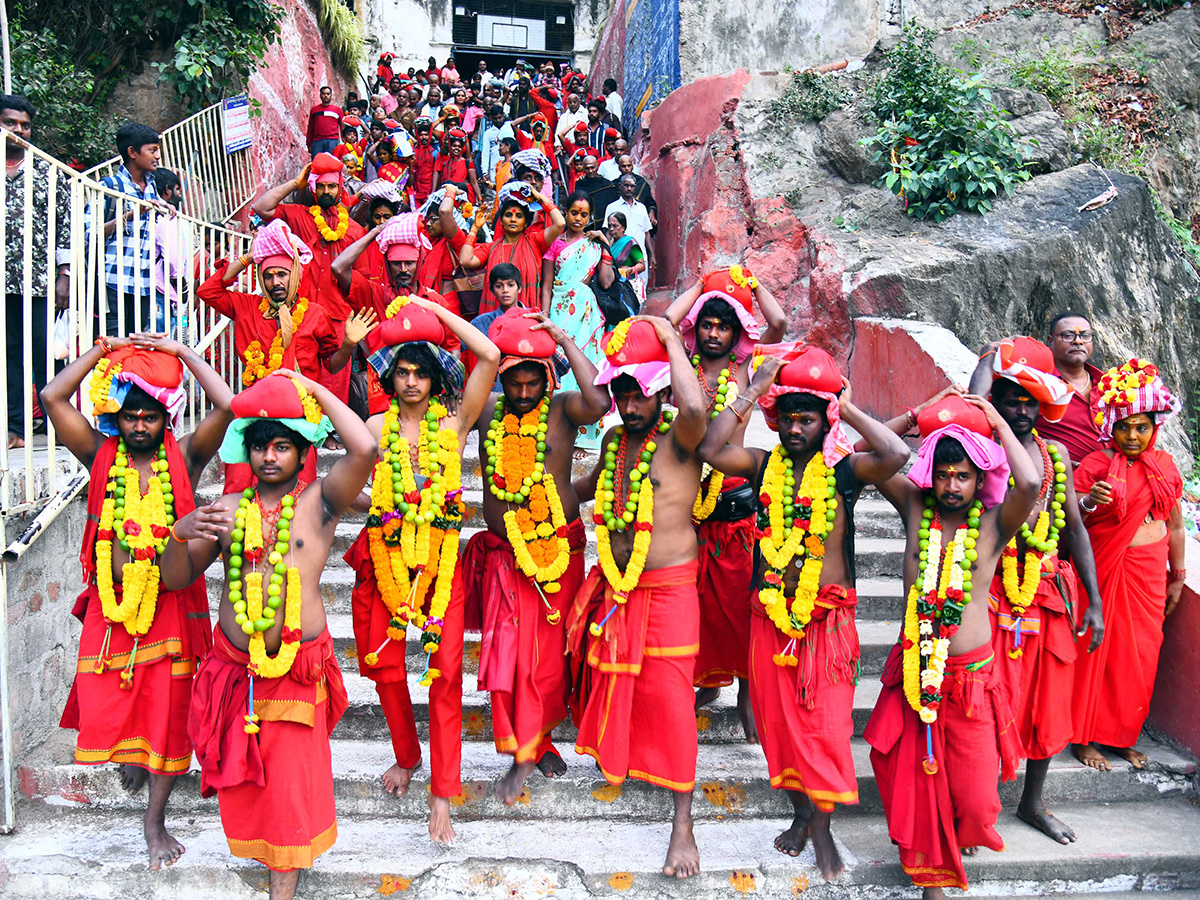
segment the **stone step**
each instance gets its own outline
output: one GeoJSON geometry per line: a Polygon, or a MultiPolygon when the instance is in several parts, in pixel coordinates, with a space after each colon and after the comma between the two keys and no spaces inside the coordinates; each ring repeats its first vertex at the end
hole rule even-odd
{"type": "MultiPolygon", "coordinates": [[[[561,821],[548,834],[544,821],[455,821],[456,838],[448,848],[431,845],[422,822],[382,829],[378,820],[341,815],[336,845],[300,875],[298,895],[311,900],[340,900],[400,894],[435,900],[456,898],[621,897],[643,900],[750,895],[767,900],[846,898],[853,900],[892,900],[915,896],[880,816],[835,818],[834,834],[847,870],[838,884],[826,884],[817,872],[811,847],[794,859],[775,852],[771,842],[788,823],[783,817],[749,821],[736,817],[698,821],[695,830],[703,870],[683,882],[660,874],[670,828],[666,821],[561,821]]],[[[230,857],[215,809],[187,819],[169,813],[170,827],[188,850],[172,868],[147,874],[140,818],[131,812],[55,812],[54,816],[24,822],[18,832],[0,843],[0,860],[5,896],[14,900],[93,900],[134,896],[148,900],[256,900],[265,896],[268,872],[256,863],[230,857]]],[[[1005,812],[997,825],[1008,846],[1003,854],[986,850],[964,860],[974,897],[1074,896],[1109,891],[1177,890],[1170,896],[1190,900],[1200,884],[1200,810],[1183,799],[1167,801],[1059,806],[1055,811],[1074,826],[1079,842],[1059,846],[1005,812]]]]}
{"type": "MultiPolygon", "coordinates": [[[[487,742],[469,741],[462,743],[463,793],[451,801],[457,819],[535,819],[563,821],[589,819],[616,820],[669,820],[672,802],[669,792],[631,779],[619,787],[608,786],[590,758],[575,754],[569,741],[558,745],[569,769],[562,778],[547,779],[535,770],[518,802],[510,810],[493,796],[492,787],[508,768],[512,757],[500,755],[487,742]]],[[[1152,800],[1170,794],[1185,795],[1196,772],[1195,763],[1145,737],[1138,746],[1152,759],[1149,767],[1139,772],[1123,761],[1113,763],[1113,772],[1101,773],[1083,766],[1065,751],[1051,762],[1044,799],[1053,807],[1066,803],[1128,803],[1152,800]]],[[[757,818],[777,816],[787,807],[786,798],[770,787],[766,764],[760,746],[744,744],[701,744],[697,761],[697,792],[694,811],[697,818],[757,818]]],[[[341,815],[423,820],[427,815],[425,800],[429,771],[429,747],[423,743],[423,758],[407,796],[398,799],[383,792],[379,776],[396,761],[389,742],[334,739],[331,743],[336,803],[341,815]]],[[[112,767],[84,767],[68,763],[69,745],[58,742],[43,758],[57,762],[19,767],[20,790],[27,799],[58,805],[82,804],[102,808],[144,809],[144,798],[132,797],[120,787],[112,767]]],[[[881,808],[867,744],[857,737],[851,743],[861,802],[838,813],[849,817],[879,813],[881,808]]],[[[215,810],[217,801],[199,797],[197,771],[181,777],[172,796],[172,807],[179,816],[215,810]]],[[[1019,800],[1021,781],[1001,785],[1001,799],[1010,809],[1019,800]]]]}

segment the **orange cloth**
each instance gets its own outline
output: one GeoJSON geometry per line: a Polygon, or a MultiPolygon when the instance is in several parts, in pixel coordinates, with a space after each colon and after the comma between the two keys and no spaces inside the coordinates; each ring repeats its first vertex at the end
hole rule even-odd
{"type": "Polygon", "coordinates": [[[1000,566],[993,580],[989,600],[996,668],[1015,720],[1024,758],[1037,760],[1050,758],[1065,748],[1071,739],[1073,685],[1076,656],[1074,617],[1076,590],[1076,572],[1069,562],[1044,558],[1042,576],[1037,592],[1018,625],[1003,587],[1000,566]],[[1065,599],[1059,588],[1060,583],[1069,595],[1065,599]]]}
{"type": "MultiPolygon", "coordinates": [[[[462,561],[469,602],[481,605],[483,622],[479,676],[479,689],[490,691],[495,745],[498,752],[513,754],[517,764],[538,760],[544,740],[567,715],[568,672],[563,621],[550,625],[541,592],[517,566],[510,542],[486,530],[472,537],[462,561]]],[[[560,581],[560,591],[544,597],[564,619],[583,581],[586,537],[581,518],[567,526],[572,559],[560,581]]]]}
{"type": "MultiPolygon", "coordinates": [[[[82,623],[76,674],[59,726],[78,730],[76,763],[90,765],[112,762],[138,765],[158,774],[182,774],[189,769],[192,746],[187,734],[187,715],[196,663],[210,651],[208,605],[203,576],[182,591],[160,591],[155,616],[149,631],[137,639],[131,690],[121,690],[121,670],[128,665],[135,640],[122,625],[107,624],[94,575],[98,524],[110,469],[116,457],[118,437],[110,437],[101,446],[92,464],[87,506],[88,516],[80,557],[87,582],[72,611],[82,623]],[[103,654],[104,672],[94,671],[103,654]]],[[[168,466],[175,489],[175,515],[184,516],[196,507],[186,463],[171,432],[164,435],[168,466]]],[[[122,596],[122,585],[113,585],[118,599],[122,596]]]]}
{"type": "Polygon", "coordinates": [[[785,650],[790,641],[767,616],[760,602],[753,603],[749,658],[752,707],[773,788],[800,791],[808,795],[816,807],[831,812],[835,803],[858,803],[858,790],[850,744],[853,733],[853,698],[859,670],[860,648],[854,615],[857,593],[835,584],[821,586],[812,619],[795,651],[800,663],[796,666],[778,666],[773,657],[785,650]]]}
{"type": "Polygon", "coordinates": [[[755,518],[753,514],[737,521],[703,521],[697,530],[699,549],[698,591],[700,620],[699,652],[695,663],[694,686],[705,688],[729,686],[737,678],[748,678],[752,602],[757,599],[752,583],[755,518]]]}
{"type": "Polygon", "coordinates": [[[595,757],[607,782],[621,785],[627,776],[683,793],[694,789],[697,752],[697,736],[692,677],[699,639],[698,602],[696,593],[697,563],[693,562],[644,572],[623,606],[611,617],[599,639],[588,634],[589,623],[601,621],[613,602],[613,591],[597,564],[577,595],[567,619],[567,638],[575,679],[570,707],[579,727],[576,752],[595,757]]]}
{"type": "Polygon", "coordinates": [[[942,689],[944,698],[936,721],[927,729],[904,696],[901,646],[894,647],[883,670],[881,693],[865,732],[891,838],[899,847],[901,865],[917,887],[969,887],[959,848],[977,846],[1003,851],[1005,843],[993,827],[1001,810],[996,776],[1003,774],[1006,781],[1014,777],[1017,751],[1015,730],[993,662],[990,643],[948,659],[942,689]],[[932,775],[924,770],[929,737],[937,769],[932,775]]]}
{"type": "Polygon", "coordinates": [[[201,796],[217,794],[223,827],[232,855],[256,860],[278,872],[311,867],[314,859],[333,845],[337,835],[329,736],[349,704],[329,631],[302,644],[289,673],[281,678],[253,678],[254,711],[260,718],[260,732],[251,736],[244,731],[251,681],[247,668],[250,656],[230,643],[218,623],[214,630],[214,650],[197,672],[188,730],[201,766],[201,796]]]}
{"type": "Polygon", "coordinates": [[[1088,516],[1085,521],[1092,544],[1105,623],[1104,640],[1094,653],[1086,653],[1091,631],[1079,638],[1074,690],[1073,741],[1081,743],[1093,741],[1121,748],[1135,745],[1149,710],[1163,637],[1169,535],[1152,544],[1130,547],[1130,541],[1148,516],[1162,521],[1170,514],[1167,497],[1177,501],[1182,493],[1182,479],[1171,456],[1163,451],[1147,449],[1132,466],[1099,450],[1084,458],[1075,471],[1075,488],[1081,497],[1101,478],[1113,486],[1114,500],[1088,516]]]}
{"type": "MultiPolygon", "coordinates": [[[[405,769],[419,764],[420,750],[407,680],[406,641],[386,640],[390,615],[380,595],[369,550],[367,531],[363,529],[343,558],[357,573],[352,596],[352,617],[360,673],[375,682],[392,740],[397,762],[405,769]],[[379,655],[375,666],[367,665],[365,656],[373,651],[379,655]]],[[[461,561],[455,573],[440,646],[430,659],[430,665],[442,673],[431,685],[429,699],[431,772],[431,791],[435,797],[455,797],[461,794],[462,718],[462,669],[464,614],[463,568],[461,561]]]]}

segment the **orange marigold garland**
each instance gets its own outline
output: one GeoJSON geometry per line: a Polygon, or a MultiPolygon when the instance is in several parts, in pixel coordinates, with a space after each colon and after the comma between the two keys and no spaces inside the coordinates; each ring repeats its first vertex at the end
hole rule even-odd
{"type": "Polygon", "coordinates": [[[367,522],[368,546],[381,596],[391,616],[385,644],[364,656],[366,665],[377,665],[379,653],[389,640],[405,641],[409,621],[423,629],[422,646],[427,656],[421,683],[428,686],[441,673],[429,663],[440,644],[459,551],[459,535],[464,508],[461,496],[461,462],[456,431],[439,425],[449,412],[439,400],[431,402],[420,425],[417,450],[417,469],[426,479],[418,491],[410,443],[403,435],[399,420],[400,400],[393,399],[385,415],[381,438],[385,454],[377,464],[371,491],[372,503],[367,522]]]}
{"type": "MultiPolygon", "coordinates": [[[[544,593],[557,593],[560,589],[559,580],[570,565],[570,552],[565,515],[553,476],[546,473],[544,467],[550,398],[548,393],[536,408],[520,417],[507,412],[504,397],[497,400],[484,444],[487,460],[485,475],[490,493],[510,506],[503,516],[507,535],[520,570],[544,593]]],[[[549,623],[558,624],[562,615],[542,595],[549,623]]]]}
{"type": "MultiPolygon", "coordinates": [[[[257,381],[266,377],[282,367],[284,352],[282,341],[282,328],[273,337],[268,354],[264,354],[261,342],[257,340],[251,341],[244,350],[245,366],[242,377],[243,386],[249,387],[257,381]]],[[[291,311],[294,332],[298,331],[304,319],[308,306],[307,298],[300,297],[291,311]]],[[[268,317],[270,306],[265,297],[260,303],[259,310],[268,317]]]]}

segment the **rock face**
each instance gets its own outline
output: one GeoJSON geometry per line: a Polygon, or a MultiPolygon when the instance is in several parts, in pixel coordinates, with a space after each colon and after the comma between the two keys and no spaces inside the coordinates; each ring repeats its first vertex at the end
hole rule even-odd
{"type": "MultiPolygon", "coordinates": [[[[1081,165],[1067,168],[1066,135],[1060,119],[1035,95],[1006,97],[1015,129],[1038,137],[1041,172],[985,216],[959,215],[938,226],[908,218],[893,194],[868,184],[877,173],[856,143],[867,129],[849,110],[833,114],[820,124],[780,122],[770,103],[785,89],[788,78],[739,72],[686,85],[651,113],[642,165],[655,180],[660,222],[658,285],[680,291],[700,272],[740,260],[767,282],[788,313],[789,337],[817,342],[846,362],[853,351],[853,319],[861,315],[927,320],[949,328],[969,347],[1017,332],[1042,336],[1051,316],[1069,308],[1091,317],[1098,332],[1096,363],[1104,367],[1136,354],[1156,361],[1170,385],[1191,398],[1197,386],[1196,349],[1200,333],[1200,279],[1154,211],[1147,184],[1140,178],[1081,165]],[[1100,209],[1080,212],[1078,208],[1107,189],[1110,177],[1118,196],[1100,209]]],[[[1185,426],[1178,422],[1170,429],[1169,446],[1182,450],[1185,426]]]]}

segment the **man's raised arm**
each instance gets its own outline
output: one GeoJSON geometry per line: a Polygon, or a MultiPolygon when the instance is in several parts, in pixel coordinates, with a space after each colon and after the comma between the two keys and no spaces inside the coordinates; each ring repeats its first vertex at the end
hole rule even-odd
{"type": "Polygon", "coordinates": [[[374,227],[344,249],[331,263],[331,271],[338,286],[343,295],[348,296],[351,289],[353,268],[355,263],[387,223],[383,223],[374,227]]]}
{"type": "Polygon", "coordinates": [[[986,415],[1006,454],[1010,469],[1011,485],[1004,499],[998,508],[997,521],[999,546],[1003,546],[1019,531],[1020,527],[1027,519],[1036,502],[1041,485],[1041,480],[1028,453],[1016,437],[1007,423],[988,401],[977,395],[964,395],[964,400],[982,410],[986,415]]]}
{"type": "Polygon", "coordinates": [[[851,465],[858,480],[867,484],[876,484],[886,481],[900,471],[909,456],[909,449],[900,437],[886,426],[860,410],[852,403],[850,382],[843,378],[844,387],[839,400],[842,420],[861,435],[868,449],[851,455],[851,465]]]}
{"type": "Polygon", "coordinates": [[[598,372],[594,364],[586,356],[569,335],[543,312],[529,312],[524,317],[536,320],[538,324],[532,326],[532,330],[545,330],[564,351],[580,389],[565,394],[563,410],[570,422],[577,426],[590,425],[600,421],[611,409],[612,401],[606,387],[596,383],[598,372]]]}
{"type": "Polygon", "coordinates": [[[703,291],[703,279],[698,279],[696,283],[681,294],[669,306],[663,315],[677,329],[703,291]]]}
{"type": "Polygon", "coordinates": [[[677,445],[685,451],[694,452],[704,437],[708,421],[707,410],[695,370],[678,334],[666,318],[654,316],[636,316],[635,320],[644,320],[650,322],[667,351],[670,369],[672,394],[677,413],[671,429],[671,433],[677,445]]]}
{"type": "Polygon", "coordinates": [[[306,187],[311,170],[311,163],[306,165],[297,177],[265,192],[252,205],[252,210],[265,220],[270,222],[275,216],[277,207],[292,193],[306,187]]]}
{"type": "Polygon", "coordinates": [[[708,426],[704,436],[696,450],[700,459],[726,475],[753,480],[761,463],[762,451],[746,448],[732,442],[733,437],[743,428],[759,399],[766,394],[785,362],[779,357],[766,357],[758,367],[745,393],[741,394],[718,415],[708,426]]]}
{"type": "Polygon", "coordinates": [[[99,448],[106,438],[71,404],[70,399],[100,360],[111,350],[126,346],[131,342],[128,338],[112,337],[104,340],[70,363],[42,389],[39,395],[41,406],[53,426],[58,440],[85,466],[90,467],[99,448]]]}

